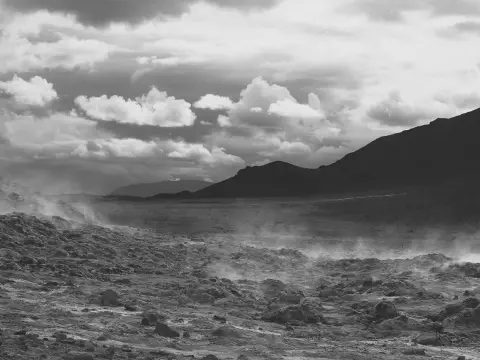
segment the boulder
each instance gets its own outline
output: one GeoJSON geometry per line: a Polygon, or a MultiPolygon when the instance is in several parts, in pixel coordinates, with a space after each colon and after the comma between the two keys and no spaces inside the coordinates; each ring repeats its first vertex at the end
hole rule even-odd
{"type": "Polygon", "coordinates": [[[376,304],[374,308],[374,313],[376,318],[384,320],[394,318],[398,316],[399,316],[399,314],[394,303],[393,303],[389,301],[383,301],[381,302],[376,304]]]}
{"type": "Polygon", "coordinates": [[[123,304],[121,303],[119,294],[113,290],[109,289],[104,292],[103,293],[100,298],[100,302],[102,306],[113,306],[111,307],[119,306],[123,306],[123,304]]]}
{"type": "Polygon", "coordinates": [[[289,324],[308,323],[316,323],[325,321],[321,313],[322,308],[320,303],[307,298],[297,305],[291,305],[275,309],[268,309],[262,316],[262,320],[274,322],[282,324],[291,323],[289,324]]]}
{"type": "Polygon", "coordinates": [[[161,322],[157,322],[155,326],[155,333],[163,337],[174,338],[180,337],[180,333],[177,331],[169,327],[168,325],[161,322]]]}

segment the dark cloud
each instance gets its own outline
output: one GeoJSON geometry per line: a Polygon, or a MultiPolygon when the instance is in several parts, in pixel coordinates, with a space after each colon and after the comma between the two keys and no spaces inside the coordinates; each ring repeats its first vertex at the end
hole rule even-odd
{"type": "Polygon", "coordinates": [[[470,33],[480,35],[480,22],[470,21],[464,21],[466,22],[461,22],[454,25],[455,30],[459,32],[466,33],[470,33]]]}
{"type": "Polygon", "coordinates": [[[476,0],[392,0],[388,1],[382,0],[356,0],[353,5],[348,7],[347,11],[356,13],[360,12],[368,16],[370,19],[378,21],[401,21],[405,13],[411,11],[426,11],[435,16],[466,15],[480,15],[480,3],[476,0]]]}
{"type": "MultiPolygon", "coordinates": [[[[75,15],[79,21],[85,24],[97,26],[102,26],[114,22],[119,22],[138,23],[146,19],[161,16],[178,16],[185,12],[193,4],[199,2],[199,0],[94,0],[3,0],[3,3],[9,7],[19,11],[25,12],[45,9],[50,11],[67,13],[75,15]]],[[[278,0],[205,0],[206,2],[223,7],[236,8],[242,10],[254,9],[270,7],[276,4],[278,0]]]]}

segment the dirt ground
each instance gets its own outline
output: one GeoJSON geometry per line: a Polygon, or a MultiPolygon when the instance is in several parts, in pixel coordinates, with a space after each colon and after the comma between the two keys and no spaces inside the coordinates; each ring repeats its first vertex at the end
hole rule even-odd
{"type": "Polygon", "coordinates": [[[81,219],[27,214],[19,207],[0,215],[0,359],[68,359],[77,360],[100,359],[252,359],[300,360],[313,359],[365,360],[434,359],[480,359],[480,301],[476,296],[480,291],[480,264],[458,260],[448,254],[437,253],[401,257],[333,257],[326,253],[282,246],[262,246],[261,242],[238,241],[237,234],[217,229],[211,233],[166,232],[159,229],[119,226],[103,226],[81,219]]]}

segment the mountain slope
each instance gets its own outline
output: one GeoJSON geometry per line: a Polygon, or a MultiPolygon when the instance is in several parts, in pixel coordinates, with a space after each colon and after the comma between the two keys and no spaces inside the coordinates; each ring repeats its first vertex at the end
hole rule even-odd
{"type": "Polygon", "coordinates": [[[172,194],[187,191],[194,192],[213,184],[208,182],[197,180],[180,180],[178,181],[164,181],[156,183],[135,184],[119,188],[112,192],[109,196],[123,196],[146,197],[150,197],[159,194],[172,194]]]}
{"type": "Polygon", "coordinates": [[[428,186],[451,182],[455,183],[480,178],[480,108],[471,112],[449,119],[438,119],[427,125],[421,126],[399,133],[377,139],[359,150],[347,155],[336,163],[316,169],[306,169],[282,162],[276,162],[258,167],[248,167],[240,171],[233,177],[191,194],[190,197],[234,197],[287,196],[380,190],[393,190],[411,187],[428,186]]]}

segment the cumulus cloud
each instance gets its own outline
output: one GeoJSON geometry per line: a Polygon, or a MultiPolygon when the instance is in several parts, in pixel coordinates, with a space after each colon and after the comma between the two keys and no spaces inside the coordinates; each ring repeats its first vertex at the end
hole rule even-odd
{"type": "Polygon", "coordinates": [[[178,142],[171,140],[166,143],[167,150],[169,148],[168,157],[172,158],[197,161],[212,166],[219,165],[238,166],[242,166],[246,163],[240,157],[228,154],[225,153],[225,149],[215,146],[214,145],[210,151],[202,144],[189,144],[182,141],[178,142]]]}
{"type": "Polygon", "coordinates": [[[261,77],[256,77],[241,92],[239,101],[230,105],[226,114],[218,115],[218,123],[221,129],[214,132],[207,137],[208,141],[217,146],[225,148],[229,153],[238,155],[250,163],[261,163],[265,158],[277,160],[278,159],[295,162],[304,166],[319,165],[312,162],[313,156],[321,147],[344,142],[342,131],[344,124],[330,122],[323,111],[319,97],[313,93],[308,94],[308,103],[301,103],[297,101],[286,87],[275,84],[271,84],[261,77]]]}
{"type": "MultiPolygon", "coordinates": [[[[165,16],[177,16],[187,11],[191,5],[199,2],[199,0],[119,0],[98,0],[94,2],[89,1],[67,0],[4,0],[4,4],[13,9],[23,12],[40,10],[45,9],[49,11],[67,13],[75,15],[80,22],[91,25],[100,26],[106,25],[113,22],[122,22],[137,23],[147,19],[165,16]]],[[[225,0],[205,0],[206,2],[223,7],[246,9],[270,7],[276,4],[278,0],[245,0],[241,1],[225,0]]]]}
{"type": "Polygon", "coordinates": [[[111,121],[141,125],[152,125],[162,127],[177,127],[192,126],[197,116],[191,111],[191,104],[184,100],[170,96],[165,92],[160,91],[153,86],[148,93],[135,99],[125,99],[120,96],[114,96],[108,97],[104,95],[97,97],[78,96],[74,103],[90,117],[97,120],[106,121],[111,121]]]}
{"type": "Polygon", "coordinates": [[[233,101],[230,98],[222,96],[212,94],[208,94],[201,97],[195,104],[194,102],[194,107],[202,109],[219,110],[226,110],[231,109],[234,105],[233,101]]]}
{"type": "Polygon", "coordinates": [[[58,94],[53,87],[53,84],[38,76],[33,77],[27,81],[16,75],[14,75],[12,80],[4,82],[0,81],[0,92],[2,91],[6,94],[12,97],[13,101],[20,106],[26,106],[43,107],[50,103],[58,98],[58,94]]]}
{"type": "Polygon", "coordinates": [[[314,109],[309,105],[305,104],[300,104],[294,101],[286,99],[288,100],[280,100],[270,105],[268,113],[277,115],[285,117],[300,118],[318,118],[323,117],[323,113],[321,111],[314,109]]]}

